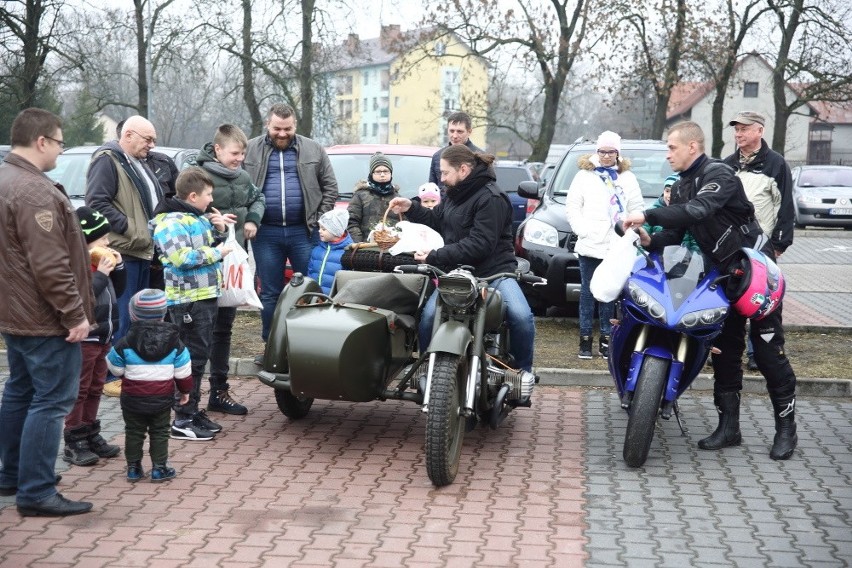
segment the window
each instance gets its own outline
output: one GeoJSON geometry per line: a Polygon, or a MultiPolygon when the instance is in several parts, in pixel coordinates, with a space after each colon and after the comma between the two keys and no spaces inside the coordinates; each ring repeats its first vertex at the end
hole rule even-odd
{"type": "Polygon", "coordinates": [[[398,96],[397,95],[394,99],[394,108],[399,108],[400,106],[400,97],[398,96]]]}
{"type": "Polygon", "coordinates": [[[759,82],[745,82],[743,94],[744,98],[758,98],[758,90],[759,82]]]}
{"type": "Polygon", "coordinates": [[[363,107],[364,112],[367,112],[368,110],[368,98],[365,97],[363,100],[363,107]]]}
{"type": "Polygon", "coordinates": [[[353,90],[353,75],[345,75],[337,77],[337,94],[340,95],[351,94],[353,90]]]}
{"type": "Polygon", "coordinates": [[[374,137],[378,136],[378,127],[379,127],[378,123],[373,123],[372,126],[372,136],[374,137]]]}
{"type": "Polygon", "coordinates": [[[369,84],[369,71],[365,71],[363,75],[363,85],[365,85],[365,86],[369,84]]]}
{"type": "Polygon", "coordinates": [[[393,133],[396,135],[398,135],[400,130],[398,121],[393,124],[393,133]]]}
{"type": "Polygon", "coordinates": [[[352,119],[352,106],[353,108],[352,100],[347,100],[343,102],[343,118],[348,119],[352,119]]]}
{"type": "Polygon", "coordinates": [[[389,87],[390,75],[389,69],[382,69],[380,74],[381,88],[382,91],[387,91],[389,87]]]}
{"type": "Polygon", "coordinates": [[[368,132],[368,125],[365,123],[363,123],[362,128],[362,136],[365,137],[367,136],[368,132]]]}
{"type": "Polygon", "coordinates": [[[374,111],[379,109],[378,100],[378,98],[377,97],[373,97],[373,109],[374,111]]]}

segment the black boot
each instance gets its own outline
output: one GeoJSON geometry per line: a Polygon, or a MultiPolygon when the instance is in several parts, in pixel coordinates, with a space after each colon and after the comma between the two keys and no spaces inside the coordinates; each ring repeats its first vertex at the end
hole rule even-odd
{"type": "Polygon", "coordinates": [[[740,445],[742,439],[739,424],[740,392],[714,394],[714,401],[719,417],[719,424],[715,431],[708,437],[698,441],[699,448],[706,450],[717,450],[726,447],[740,445]]]}
{"type": "Polygon", "coordinates": [[[100,458],[110,458],[118,456],[121,450],[119,446],[109,444],[100,434],[101,429],[100,424],[100,420],[96,420],[89,428],[89,433],[87,439],[90,450],[100,458]]]}
{"type": "Polygon", "coordinates": [[[798,439],[796,434],[795,411],[795,396],[782,399],[772,400],[774,415],[776,432],[770,454],[770,458],[774,460],[786,460],[790,458],[797,444],[798,439]]]}
{"type": "Polygon", "coordinates": [[[84,425],[64,432],[65,446],[63,454],[63,460],[74,465],[82,466],[95,465],[98,461],[98,456],[90,450],[88,442],[89,426],[84,425]]]}

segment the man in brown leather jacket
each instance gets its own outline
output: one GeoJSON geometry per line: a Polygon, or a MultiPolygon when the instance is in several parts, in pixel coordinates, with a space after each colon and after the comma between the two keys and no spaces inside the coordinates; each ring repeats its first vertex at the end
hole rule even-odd
{"type": "Polygon", "coordinates": [[[0,167],[0,278],[5,290],[0,296],[0,328],[8,353],[9,373],[0,404],[0,495],[15,495],[18,510],[22,516],[60,516],[89,512],[92,503],[70,501],[56,491],[57,478],[54,468],[63,428],[63,419],[72,408],[78,392],[82,358],[79,342],[87,337],[94,319],[92,286],[88,252],[78,219],[63,188],[42,173],[54,168],[64,146],[60,118],[42,109],[29,108],[17,116],[11,127],[11,152],[0,167]]]}

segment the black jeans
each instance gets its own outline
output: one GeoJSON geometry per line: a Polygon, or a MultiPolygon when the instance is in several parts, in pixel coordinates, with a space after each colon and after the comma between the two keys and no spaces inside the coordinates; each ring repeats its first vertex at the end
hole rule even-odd
{"type": "Polygon", "coordinates": [[[176,394],[174,408],[176,415],[176,420],[184,420],[192,418],[197,412],[200,399],[201,382],[209,359],[214,326],[218,307],[217,299],[213,298],[189,303],[173,305],[168,308],[170,320],[178,326],[180,338],[190,353],[193,382],[193,387],[190,393],[190,401],[185,405],[179,405],[179,394],[176,394]]]}
{"type": "MultiPolygon", "coordinates": [[[[765,378],[770,396],[773,400],[785,400],[795,395],[796,383],[796,376],[785,353],[785,344],[782,320],[783,303],[771,314],[760,321],[752,321],[750,327],[750,336],[754,349],[754,357],[760,371],[765,378]]],[[[714,392],[718,394],[741,391],[742,387],[742,356],[745,349],[746,318],[732,310],[728,314],[721,333],[713,343],[722,353],[712,355],[714,373],[714,392]]]]}
{"type": "Polygon", "coordinates": [[[223,391],[228,390],[229,386],[227,379],[229,371],[229,362],[231,347],[232,330],[237,311],[237,307],[219,307],[213,329],[212,342],[209,359],[210,365],[210,383],[212,391],[223,391]]]}
{"type": "Polygon", "coordinates": [[[146,432],[150,437],[150,446],[149,450],[152,465],[158,465],[165,464],[168,459],[168,452],[171,416],[171,409],[167,408],[162,411],[154,414],[141,414],[122,409],[125,426],[125,456],[128,463],[141,461],[143,454],[143,448],[146,432]]]}

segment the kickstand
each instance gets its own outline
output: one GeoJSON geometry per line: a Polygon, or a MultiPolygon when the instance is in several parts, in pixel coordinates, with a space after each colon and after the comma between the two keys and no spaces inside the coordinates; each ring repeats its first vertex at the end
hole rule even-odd
{"type": "Polygon", "coordinates": [[[686,436],[688,432],[688,429],[684,427],[684,425],[680,417],[678,401],[674,401],[673,406],[674,413],[676,418],[676,420],[679,426],[683,436],[686,436]]]}

